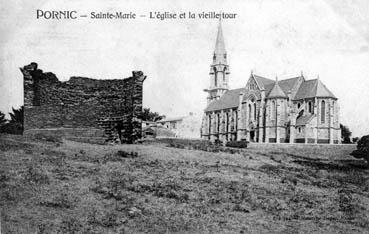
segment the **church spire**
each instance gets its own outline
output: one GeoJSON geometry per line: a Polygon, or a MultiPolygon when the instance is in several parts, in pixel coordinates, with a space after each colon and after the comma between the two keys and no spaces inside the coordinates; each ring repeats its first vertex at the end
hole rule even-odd
{"type": "Polygon", "coordinates": [[[215,46],[213,63],[216,64],[220,64],[218,63],[225,64],[227,63],[226,59],[227,54],[226,52],[224,40],[222,28],[221,19],[219,21],[216,42],[215,46]]]}
{"type": "Polygon", "coordinates": [[[222,29],[221,21],[219,20],[217,36],[215,46],[213,57],[213,61],[210,67],[210,73],[209,71],[210,79],[210,85],[209,89],[203,90],[208,92],[208,103],[212,102],[211,101],[219,99],[228,89],[229,73],[230,75],[229,66],[227,63],[227,54],[225,48],[224,39],[222,29]]]}
{"type": "Polygon", "coordinates": [[[224,39],[222,29],[221,18],[219,21],[218,27],[218,31],[216,41],[215,49],[214,53],[217,54],[224,54],[226,53],[224,39]]]}

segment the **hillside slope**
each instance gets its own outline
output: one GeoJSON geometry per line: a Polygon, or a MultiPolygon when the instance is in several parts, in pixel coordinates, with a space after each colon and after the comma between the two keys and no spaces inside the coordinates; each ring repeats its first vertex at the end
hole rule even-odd
{"type": "Polygon", "coordinates": [[[170,148],[163,144],[155,143],[139,145],[94,145],[54,139],[28,140],[22,137],[0,136],[0,196],[2,233],[135,233],[139,232],[160,233],[207,233],[211,232],[234,233],[365,233],[369,228],[369,169],[360,161],[353,160],[348,155],[355,146],[326,147],[281,147],[255,145],[240,154],[212,153],[200,151],[170,148]]]}

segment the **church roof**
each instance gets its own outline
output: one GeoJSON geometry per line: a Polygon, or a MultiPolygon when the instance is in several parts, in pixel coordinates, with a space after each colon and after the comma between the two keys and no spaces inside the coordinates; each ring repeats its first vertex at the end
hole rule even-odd
{"type": "Polygon", "coordinates": [[[327,97],[336,98],[330,90],[318,79],[313,79],[315,80],[308,80],[302,83],[294,98],[294,100],[305,99],[303,98],[323,97],[327,97]]]}
{"type": "MultiPolygon", "coordinates": [[[[298,80],[302,76],[278,81],[277,85],[275,80],[273,80],[253,74],[252,76],[254,77],[259,86],[264,87],[265,91],[266,98],[278,98],[276,97],[286,98],[289,92],[296,84],[298,80]]],[[[320,97],[327,97],[336,98],[330,90],[318,79],[312,80],[304,80],[301,84],[293,99],[298,100],[307,98],[320,97]]],[[[243,88],[229,90],[220,97],[220,99],[210,102],[204,112],[215,111],[225,109],[236,108],[239,104],[239,95],[241,91],[246,90],[243,88]]],[[[299,121],[303,121],[304,123],[304,118],[299,121]]]]}
{"type": "Polygon", "coordinates": [[[295,85],[299,79],[300,78],[302,77],[293,77],[295,78],[284,79],[286,80],[281,80],[277,83],[279,83],[279,85],[286,94],[288,94],[288,92],[292,90],[292,89],[295,85]]]}
{"type": "Polygon", "coordinates": [[[244,90],[244,88],[241,88],[237,89],[229,90],[222,95],[219,100],[214,100],[211,102],[209,104],[205,110],[205,112],[220,110],[225,109],[234,108],[238,107],[239,103],[239,95],[242,90],[244,90]]]}
{"type": "Polygon", "coordinates": [[[272,84],[276,83],[275,82],[275,81],[261,76],[252,74],[252,75],[261,89],[265,89],[265,86],[272,84]]]}
{"type": "MultiPolygon", "coordinates": [[[[291,91],[294,86],[300,77],[294,77],[296,78],[291,78],[283,80],[278,81],[278,83],[280,87],[286,95],[287,95],[289,91],[291,91]]],[[[266,85],[265,88],[266,98],[269,95],[273,87],[274,87],[275,81],[272,82],[274,83],[266,85]]]]}
{"type": "Polygon", "coordinates": [[[296,126],[304,126],[310,122],[313,116],[313,114],[309,114],[301,116],[296,119],[296,126]]]}
{"type": "Polygon", "coordinates": [[[277,80],[274,84],[274,85],[267,97],[268,98],[287,98],[287,96],[285,92],[283,91],[279,85],[279,83],[277,80]]]}

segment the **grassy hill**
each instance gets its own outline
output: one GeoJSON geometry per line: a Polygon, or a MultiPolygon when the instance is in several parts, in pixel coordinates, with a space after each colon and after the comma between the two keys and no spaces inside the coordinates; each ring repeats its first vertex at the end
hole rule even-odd
{"type": "Polygon", "coordinates": [[[298,146],[253,145],[241,153],[234,154],[209,152],[172,148],[163,143],[153,142],[140,145],[94,145],[41,137],[37,140],[26,139],[20,136],[11,136],[1,135],[0,140],[0,183],[1,233],[175,233],[328,233],[369,233],[369,168],[361,161],[353,160],[348,154],[356,147],[351,145],[333,146],[302,145],[298,146]]]}

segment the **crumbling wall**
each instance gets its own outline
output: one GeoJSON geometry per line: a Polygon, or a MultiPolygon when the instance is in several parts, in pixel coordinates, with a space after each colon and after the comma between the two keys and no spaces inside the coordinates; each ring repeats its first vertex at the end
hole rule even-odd
{"type": "Polygon", "coordinates": [[[21,68],[24,78],[24,107],[25,105],[24,127],[25,131],[35,129],[72,128],[95,128],[102,129],[107,140],[112,140],[116,135],[118,129],[121,130],[122,141],[133,142],[141,137],[141,122],[138,117],[142,110],[143,82],[146,78],[141,71],[136,71],[132,72],[132,76],[124,79],[104,80],[99,80],[81,77],[71,77],[67,82],[61,82],[53,73],[41,71],[35,62],[21,68]]]}

